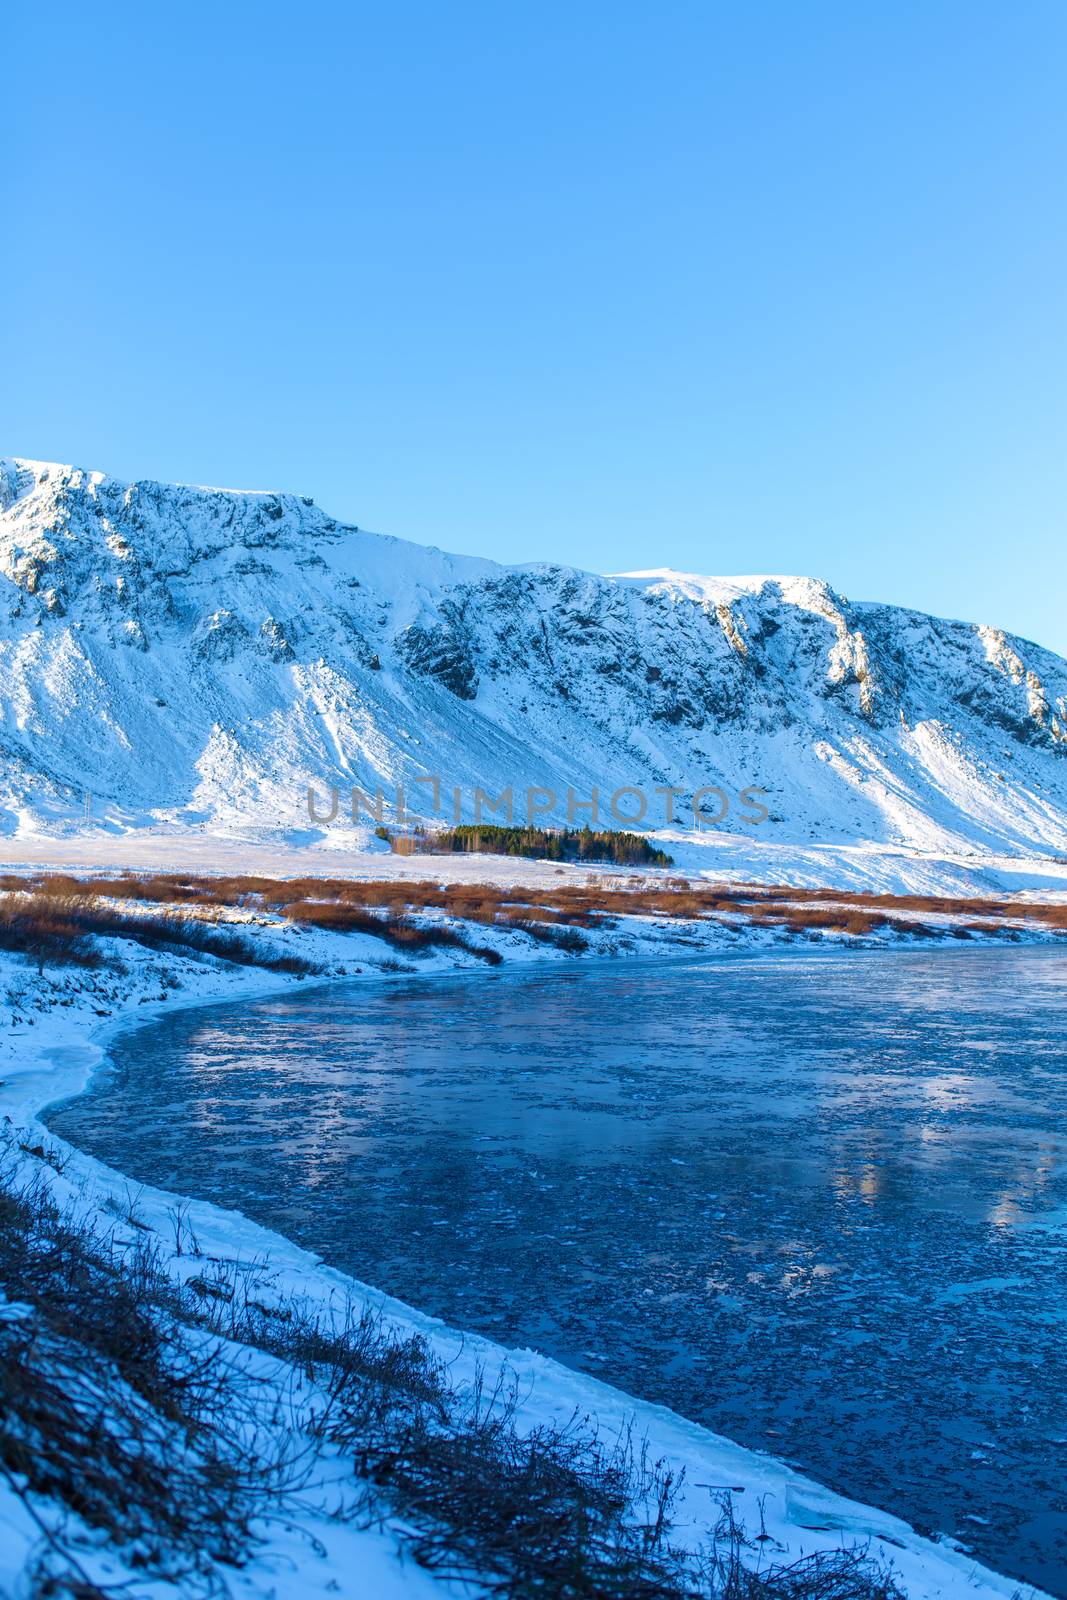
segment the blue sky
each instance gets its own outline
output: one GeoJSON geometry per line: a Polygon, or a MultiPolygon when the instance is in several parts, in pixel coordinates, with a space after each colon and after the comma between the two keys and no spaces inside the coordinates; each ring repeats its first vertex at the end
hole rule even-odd
{"type": "Polygon", "coordinates": [[[368,527],[508,561],[553,558],[604,571],[663,565],[711,573],[816,572],[852,598],[878,598],[1006,626],[1067,653],[1067,96],[1067,8],[1061,3],[894,3],[519,4],[28,6],[17,0],[5,34],[4,339],[0,452],[74,461],[131,476],[295,490],[368,527]]]}

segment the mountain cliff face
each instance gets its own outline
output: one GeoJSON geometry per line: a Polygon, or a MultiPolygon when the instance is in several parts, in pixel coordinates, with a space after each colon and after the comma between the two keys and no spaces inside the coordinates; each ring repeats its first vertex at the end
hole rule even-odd
{"type": "MultiPolygon", "coordinates": [[[[700,804],[725,829],[788,842],[851,841],[945,851],[1050,854],[1067,852],[1067,661],[1004,632],[875,604],[850,604],[823,582],[804,578],[715,579],[656,572],[609,578],[553,566],[503,567],[363,532],[294,497],[116,481],[71,467],[9,460],[0,463],[0,831],[64,831],[84,826],[85,798],[91,797],[90,826],[195,828],[312,840],[333,827],[354,843],[349,792],[405,787],[409,806],[431,816],[436,789],[441,821],[472,814],[474,789],[513,790],[515,821],[525,820],[529,787],[537,786],[545,820],[567,821],[567,797],[587,802],[596,786],[603,823],[613,791],[631,785],[647,795],[646,824],[676,835],[694,827],[693,792],[716,787],[700,804]],[[339,789],[338,819],[317,825],[307,814],[309,785],[321,813],[339,789]]],[[[617,799],[620,815],[640,807],[633,795],[617,799]]]]}

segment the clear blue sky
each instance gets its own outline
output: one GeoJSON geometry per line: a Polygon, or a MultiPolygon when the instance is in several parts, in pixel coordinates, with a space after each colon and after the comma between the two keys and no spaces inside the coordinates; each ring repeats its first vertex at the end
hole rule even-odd
{"type": "Polygon", "coordinates": [[[693,3],[379,4],[16,4],[4,32],[3,332],[0,452],[75,461],[127,476],[297,490],[364,526],[508,561],[555,558],[603,571],[663,565],[708,572],[816,572],[852,598],[881,598],[1006,626],[1067,653],[1067,7],[1062,0],[693,3]]]}

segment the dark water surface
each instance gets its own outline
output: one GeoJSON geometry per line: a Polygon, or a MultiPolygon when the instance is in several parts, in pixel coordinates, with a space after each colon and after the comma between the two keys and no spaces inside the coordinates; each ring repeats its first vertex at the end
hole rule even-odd
{"type": "Polygon", "coordinates": [[[786,1457],[834,1487],[902,1514],[923,1530],[950,1534],[997,1567],[1067,1595],[1067,954],[1039,949],[983,951],[812,953],[684,963],[578,965],[549,972],[322,986],[268,1001],[184,1011],[116,1042],[113,1071],[48,1119],[59,1134],[138,1179],[214,1200],[285,1232],[335,1265],[455,1324],[542,1349],[748,1444],[786,1457]]]}

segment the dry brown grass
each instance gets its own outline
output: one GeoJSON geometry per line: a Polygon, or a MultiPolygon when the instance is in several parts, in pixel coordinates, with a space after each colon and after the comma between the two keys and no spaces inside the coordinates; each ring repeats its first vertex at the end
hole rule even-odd
{"type": "Polygon", "coordinates": [[[838,933],[860,938],[890,932],[930,938],[940,929],[925,919],[945,919],[945,932],[1004,933],[1014,926],[1067,933],[1067,905],[1001,899],[881,894],[775,886],[693,884],[677,878],[620,883],[591,881],[540,888],[396,880],[364,881],[307,877],[282,880],[256,876],[135,875],[83,878],[54,874],[0,878],[0,948],[21,949],[35,959],[60,959],[92,966],[99,962],[92,935],[109,933],[146,943],[184,945],[231,960],[255,959],[241,935],[217,922],[233,909],[268,913],[297,924],[335,932],[368,934],[409,955],[437,947],[463,949],[490,963],[501,959],[491,948],[472,943],[462,929],[426,915],[515,932],[577,952],[585,946],[575,930],[606,929],[622,916],[674,921],[725,920],[805,934],[838,933]],[[116,899],[168,908],[147,918],[114,906],[116,899]]]}
{"type": "MultiPolygon", "coordinates": [[[[372,1527],[393,1511],[401,1539],[419,1566],[501,1600],[903,1600],[889,1573],[862,1552],[843,1548],[787,1567],[769,1566],[726,1504],[707,1553],[693,1557],[674,1545],[671,1514],[681,1480],[626,1434],[601,1438],[588,1418],[520,1428],[516,1382],[462,1386],[424,1338],[391,1327],[369,1307],[336,1328],[298,1300],[264,1306],[245,1263],[202,1260],[203,1273],[179,1286],[149,1238],[126,1243],[126,1228],[98,1227],[60,1209],[42,1179],[27,1180],[18,1148],[0,1131],[0,1294],[9,1312],[0,1322],[0,1473],[31,1513],[48,1504],[56,1533],[27,1593],[101,1600],[141,1590],[132,1580],[100,1589],[88,1581],[76,1554],[85,1547],[61,1507],[120,1549],[131,1570],[185,1594],[226,1595],[225,1571],[246,1563],[266,1519],[299,1516],[324,1449],[349,1461],[353,1491],[336,1514],[372,1527]],[[273,1377],[253,1373],[229,1341],[265,1352],[289,1368],[273,1377]]],[[[193,1230],[180,1228],[175,1220],[178,1251],[202,1256],[193,1230]]]]}
{"type": "Polygon", "coordinates": [[[0,1141],[0,1293],[10,1312],[0,1325],[0,1472],[24,1498],[28,1492],[66,1506],[91,1527],[137,1553],[141,1565],[153,1565],[161,1544],[177,1555],[184,1573],[203,1572],[214,1561],[240,1561],[250,1540],[250,1519],[268,1494],[274,1466],[251,1458],[235,1435],[228,1366],[215,1345],[191,1343],[175,1314],[178,1300],[148,1242],[124,1247],[112,1236],[61,1211],[43,1180],[25,1178],[17,1150],[7,1134],[0,1141]]]}
{"type": "Polygon", "coordinates": [[[154,951],[206,957],[304,977],[322,969],[299,957],[275,952],[265,943],[250,940],[209,914],[198,916],[169,909],[148,914],[126,911],[104,897],[71,889],[67,883],[58,891],[55,886],[0,896],[0,948],[31,958],[42,970],[46,963],[97,968],[105,963],[98,941],[103,938],[125,940],[154,951]]]}
{"type": "Polygon", "coordinates": [[[755,903],[770,900],[780,903],[803,902],[816,904],[825,903],[871,910],[881,909],[899,913],[922,913],[950,917],[1024,918],[1028,921],[1055,928],[1067,928],[1067,905],[1059,903],[1027,902],[1000,898],[879,893],[780,886],[773,887],[751,886],[733,892],[755,903]]]}

